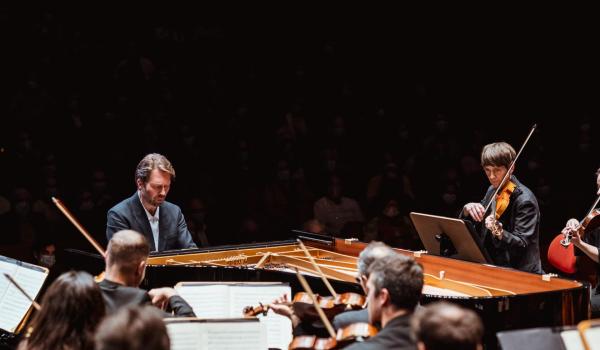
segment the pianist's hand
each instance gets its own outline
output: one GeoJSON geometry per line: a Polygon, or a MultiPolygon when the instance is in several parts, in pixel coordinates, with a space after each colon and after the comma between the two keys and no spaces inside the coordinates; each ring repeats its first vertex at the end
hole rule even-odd
{"type": "Polygon", "coordinates": [[[163,288],[156,288],[149,291],[148,293],[151,298],[153,305],[164,310],[168,304],[169,299],[173,296],[178,294],[173,288],[165,287],[163,288]]]}

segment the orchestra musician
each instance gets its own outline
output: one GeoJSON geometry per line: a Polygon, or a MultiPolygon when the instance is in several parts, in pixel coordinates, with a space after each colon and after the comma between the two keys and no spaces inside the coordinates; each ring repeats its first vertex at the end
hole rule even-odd
{"type": "MultiPolygon", "coordinates": [[[[600,261],[599,257],[600,243],[600,227],[585,232],[585,236],[582,238],[578,229],[580,225],[579,221],[573,218],[568,220],[564,229],[560,232],[566,236],[570,236],[570,242],[582,252],[596,263],[598,268],[598,273],[600,276],[600,261]]],[[[600,317],[600,285],[598,285],[591,297],[592,318],[600,317]]],[[[597,194],[600,195],[600,168],[596,171],[597,194]]]]}
{"type": "Polygon", "coordinates": [[[19,350],[68,349],[94,349],[93,335],[105,314],[105,307],[100,289],[92,276],[86,272],[69,271],[59,276],[48,288],[42,299],[40,311],[34,317],[31,323],[30,335],[21,342],[18,347],[19,350]]]}
{"type": "Polygon", "coordinates": [[[158,288],[148,291],[138,288],[144,277],[149,251],[148,243],[143,235],[132,230],[123,230],[114,234],[108,244],[105,261],[106,265],[105,277],[99,284],[106,304],[107,314],[111,314],[126,306],[152,304],[160,308],[173,311],[176,316],[196,317],[190,305],[172,288],[158,288]]]}
{"type": "Polygon", "coordinates": [[[145,235],[153,251],[159,251],[189,248],[196,248],[181,210],[177,205],[166,201],[166,197],[170,189],[171,182],[175,177],[175,171],[169,160],[161,154],[152,153],[145,156],[139,163],[135,171],[135,179],[137,190],[131,197],[122,201],[109,210],[107,215],[106,234],[109,241],[118,230],[132,229],[145,235]]]}
{"type": "Polygon", "coordinates": [[[382,328],[377,335],[363,342],[354,343],[346,349],[356,350],[369,349],[416,349],[415,342],[411,337],[410,326],[410,320],[420,299],[424,282],[423,267],[413,259],[407,256],[396,254],[396,255],[378,259],[369,267],[369,276],[367,282],[367,296],[369,323],[380,323],[382,328]]]}
{"type": "MultiPolygon", "coordinates": [[[[398,255],[391,247],[381,242],[371,242],[359,255],[357,265],[358,274],[356,278],[362,287],[365,294],[367,293],[366,284],[368,277],[368,271],[371,264],[377,260],[390,256],[394,256],[398,255]]],[[[307,324],[295,314],[285,295],[276,299],[276,300],[268,306],[276,313],[290,318],[296,335],[315,332],[314,326],[307,324]]],[[[362,308],[364,309],[347,311],[340,313],[333,318],[332,324],[336,331],[355,323],[368,323],[368,308],[362,308]]]]}
{"type": "Polygon", "coordinates": [[[139,350],[153,349],[154,350],[166,350],[170,349],[170,341],[165,324],[162,318],[160,311],[153,307],[148,305],[144,306],[136,306],[124,308],[114,314],[108,316],[101,322],[95,335],[95,350],[114,350],[118,349],[139,350]]]}
{"type": "Polygon", "coordinates": [[[499,142],[486,145],[481,152],[481,164],[491,185],[488,189],[482,201],[478,203],[474,202],[466,204],[461,212],[461,218],[469,218],[477,222],[485,222],[480,227],[479,234],[485,248],[496,265],[509,267],[528,272],[543,274],[539,250],[539,235],[540,213],[537,200],[534,194],[513,175],[516,153],[512,146],[504,142],[499,142]],[[498,193],[495,213],[486,212],[485,204],[489,203],[505,176],[508,175],[498,193]]]}
{"type": "Polygon", "coordinates": [[[417,346],[418,350],[444,350],[448,349],[479,350],[483,349],[482,339],[484,332],[484,328],[480,319],[474,311],[446,302],[436,302],[430,304],[416,312],[411,323],[412,331],[417,341],[417,346]]]}

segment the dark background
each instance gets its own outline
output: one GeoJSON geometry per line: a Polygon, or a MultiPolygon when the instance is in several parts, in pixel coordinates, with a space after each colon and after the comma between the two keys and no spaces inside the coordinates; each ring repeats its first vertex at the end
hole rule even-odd
{"type": "Polygon", "coordinates": [[[2,212],[0,238],[2,253],[19,259],[27,255],[32,243],[45,238],[55,241],[61,247],[91,248],[49,201],[51,195],[59,196],[103,245],[106,210],[135,191],[133,173],[138,161],[148,152],[164,153],[173,163],[178,175],[167,199],[181,206],[187,218],[198,214],[212,245],[283,239],[311,217],[312,203],[324,194],[326,178],[334,172],[342,178],[346,195],[359,201],[367,222],[381,212],[383,200],[369,201],[365,195],[370,178],[383,173],[385,164],[397,164],[399,177],[409,182],[410,195],[404,189],[395,194],[405,217],[410,210],[452,216],[464,203],[481,199],[488,184],[477,163],[481,147],[489,142],[508,141],[518,150],[534,122],[539,126],[516,166],[516,176],[537,194],[542,214],[541,246],[547,245],[570,217],[582,218],[595,198],[595,171],[600,164],[597,158],[598,77],[597,29],[593,22],[558,9],[553,14],[506,9],[507,14],[483,9],[453,9],[459,16],[440,8],[415,12],[388,8],[315,9],[248,8],[234,7],[221,11],[164,6],[160,8],[81,8],[65,7],[4,9],[1,14],[3,49],[0,146],[2,212]],[[289,170],[292,179],[282,189],[277,170],[289,170]],[[335,169],[326,168],[334,159],[335,169]]]}

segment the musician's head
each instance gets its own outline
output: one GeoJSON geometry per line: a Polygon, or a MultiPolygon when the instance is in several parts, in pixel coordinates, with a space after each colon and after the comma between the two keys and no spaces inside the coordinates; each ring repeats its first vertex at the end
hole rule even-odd
{"type": "Polygon", "coordinates": [[[369,317],[370,323],[381,322],[383,327],[391,319],[397,316],[413,312],[420,299],[424,282],[422,266],[410,257],[399,254],[379,259],[372,263],[369,269],[369,277],[367,283],[368,291],[367,296],[369,317]]]}
{"type": "Polygon", "coordinates": [[[382,242],[372,242],[362,251],[359,255],[357,265],[357,274],[356,279],[361,285],[366,294],[368,291],[367,286],[367,282],[369,275],[369,268],[373,262],[379,259],[384,258],[390,256],[394,256],[398,254],[389,246],[382,242]]]}
{"type": "Polygon", "coordinates": [[[170,347],[170,341],[167,332],[166,327],[159,309],[149,305],[144,306],[139,306],[123,308],[116,313],[106,317],[99,326],[95,336],[96,350],[143,350],[147,349],[168,350],[170,347]]]}
{"type": "MultiPolygon", "coordinates": [[[[484,146],[481,155],[481,164],[491,184],[494,188],[497,188],[506,174],[516,156],[514,148],[505,142],[496,142],[484,146]]],[[[514,166],[511,173],[511,176],[514,169],[514,166]]]]}
{"type": "Polygon", "coordinates": [[[100,288],[91,275],[85,272],[70,271],[59,276],[49,287],[42,298],[41,309],[34,317],[31,324],[33,330],[28,340],[27,349],[57,349],[62,348],[93,349],[93,335],[98,325],[105,314],[104,302],[100,288]]]}
{"type": "Polygon", "coordinates": [[[155,153],[147,155],[141,160],[136,168],[135,175],[135,182],[143,202],[155,207],[163,203],[170,189],[171,182],[175,177],[175,171],[172,165],[168,159],[162,155],[155,153]]]}
{"type": "Polygon", "coordinates": [[[146,264],[149,253],[149,246],[145,237],[141,234],[132,230],[122,230],[115,233],[108,244],[106,255],[106,278],[112,281],[135,287],[139,286],[144,277],[146,264]]]}
{"type": "Polygon", "coordinates": [[[480,319],[475,312],[446,302],[436,302],[421,309],[417,312],[411,321],[411,328],[419,349],[420,350],[456,349],[461,350],[478,350],[482,349],[482,338],[484,331],[482,323],[480,319]]]}

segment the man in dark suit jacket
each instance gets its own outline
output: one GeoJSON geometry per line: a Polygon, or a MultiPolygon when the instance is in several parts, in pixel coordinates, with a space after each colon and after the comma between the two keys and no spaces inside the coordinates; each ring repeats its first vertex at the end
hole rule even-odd
{"type": "Polygon", "coordinates": [[[189,304],[172,288],[159,288],[148,291],[138,288],[145,275],[146,262],[149,254],[148,244],[144,236],[137,232],[130,230],[125,230],[115,233],[109,242],[105,258],[106,266],[104,279],[99,283],[105,302],[108,315],[124,307],[148,304],[152,304],[158,307],[172,311],[176,315],[194,317],[195,315],[189,304]]]}
{"type": "Polygon", "coordinates": [[[421,296],[424,281],[422,267],[413,259],[407,256],[397,254],[394,256],[390,256],[378,259],[369,267],[369,277],[367,283],[367,297],[369,321],[372,324],[379,322],[382,328],[378,334],[364,342],[356,343],[345,349],[355,350],[378,349],[416,349],[416,345],[411,336],[410,327],[410,320],[421,296]]]}
{"type": "MultiPolygon", "coordinates": [[[[516,179],[511,173],[508,179],[516,186],[509,195],[509,205],[501,212],[497,211],[493,216],[491,212],[485,213],[484,205],[488,204],[497,188],[501,185],[502,180],[509,170],[510,166],[516,155],[515,150],[508,144],[504,142],[499,142],[486,145],[482,150],[481,163],[491,185],[483,199],[480,203],[469,203],[465,205],[461,214],[462,217],[469,217],[478,222],[485,221],[479,231],[481,241],[496,265],[509,267],[528,272],[543,274],[540,257],[539,246],[539,236],[540,214],[537,200],[532,191],[516,179]],[[499,213],[499,219],[495,218],[499,213]]],[[[507,180],[499,192],[504,191],[509,181],[507,180]]]]}
{"type": "Polygon", "coordinates": [[[153,251],[160,251],[176,249],[195,248],[196,244],[194,243],[181,210],[178,206],[165,200],[170,188],[171,181],[175,176],[175,171],[168,159],[160,154],[148,154],[141,160],[136,169],[135,178],[138,191],[113,207],[108,211],[106,234],[109,241],[116,231],[128,229],[140,232],[146,237],[153,251]]]}

